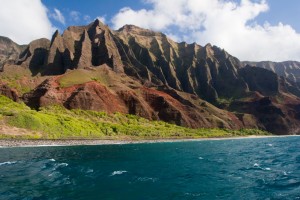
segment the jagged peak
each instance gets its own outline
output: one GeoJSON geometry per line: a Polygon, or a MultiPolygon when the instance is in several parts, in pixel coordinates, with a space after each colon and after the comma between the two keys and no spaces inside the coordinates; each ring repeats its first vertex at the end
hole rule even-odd
{"type": "Polygon", "coordinates": [[[211,43],[207,43],[205,46],[205,48],[212,48],[213,46],[212,47],[211,43]]]}
{"type": "Polygon", "coordinates": [[[97,18],[98,19],[94,19],[96,20],[94,21],[87,26],[88,28],[93,27],[101,26],[105,26],[106,25],[102,22],[97,18]]]}
{"type": "Polygon", "coordinates": [[[58,28],[54,33],[52,37],[53,38],[58,36],[59,35],[60,35],[58,28]]]}
{"type": "Polygon", "coordinates": [[[54,41],[55,41],[57,37],[61,37],[60,32],[59,34],[59,30],[56,30],[53,35],[51,41],[51,47],[54,41]]]}

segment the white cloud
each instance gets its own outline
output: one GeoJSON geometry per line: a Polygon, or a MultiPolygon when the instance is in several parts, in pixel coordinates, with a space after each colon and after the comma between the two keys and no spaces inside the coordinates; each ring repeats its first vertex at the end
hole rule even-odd
{"type": "Polygon", "coordinates": [[[77,11],[71,11],[69,15],[70,15],[71,21],[78,23],[84,21],[82,22],[89,23],[91,22],[91,18],[90,15],[84,15],[81,13],[77,11]]]}
{"type": "Polygon", "coordinates": [[[83,18],[85,22],[90,22],[91,21],[91,17],[89,15],[85,15],[83,18]]]}
{"type": "Polygon", "coordinates": [[[77,11],[71,11],[70,14],[71,20],[76,22],[80,21],[81,13],[77,11]]]}
{"type": "Polygon", "coordinates": [[[47,8],[42,4],[41,0],[0,0],[0,35],[8,37],[20,44],[25,44],[35,39],[43,37],[50,38],[55,28],[52,25],[47,16],[47,8]]]}
{"type": "Polygon", "coordinates": [[[62,24],[65,25],[65,18],[61,12],[61,11],[55,8],[54,11],[54,13],[51,13],[50,16],[51,17],[62,24]]]}
{"type": "Polygon", "coordinates": [[[95,19],[101,20],[100,21],[105,24],[106,22],[106,17],[104,16],[99,16],[95,19]]]}
{"type": "Polygon", "coordinates": [[[207,43],[211,43],[227,50],[228,52],[242,60],[254,60],[252,61],[267,60],[279,61],[288,60],[300,60],[300,34],[295,31],[290,25],[279,23],[275,25],[271,25],[267,22],[263,24],[257,24],[256,19],[262,13],[268,11],[269,7],[265,0],[256,1],[246,0],[241,0],[239,4],[232,0],[144,0],[147,4],[153,5],[151,9],[134,10],[128,7],[123,8],[113,17],[112,22],[115,30],[126,24],[132,24],[146,28],[164,32],[179,41],[184,40],[188,42],[196,42],[202,45],[207,43]]]}

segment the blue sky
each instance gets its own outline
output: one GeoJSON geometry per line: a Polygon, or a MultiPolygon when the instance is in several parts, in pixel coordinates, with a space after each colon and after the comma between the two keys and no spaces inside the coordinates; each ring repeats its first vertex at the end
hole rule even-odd
{"type": "Polygon", "coordinates": [[[275,24],[279,24],[277,23],[282,22],[284,24],[290,24],[299,34],[300,32],[300,20],[299,22],[300,16],[300,1],[298,0],[266,0],[269,5],[269,11],[263,13],[258,16],[257,20],[259,23],[263,23],[267,21],[274,25],[275,24]]]}
{"type": "MultiPolygon", "coordinates": [[[[114,15],[119,12],[122,8],[126,7],[130,7],[134,10],[147,9],[151,8],[151,4],[147,4],[142,0],[90,0],[86,1],[80,0],[42,0],[49,10],[58,9],[66,16],[66,25],[63,25],[52,18],[51,20],[53,24],[54,24],[62,30],[68,26],[75,25],[86,24],[86,21],[82,18],[78,21],[71,20],[70,11],[77,11],[83,16],[87,15],[94,19],[99,16],[105,16],[106,22],[110,26],[112,25],[111,20],[114,15]]],[[[268,11],[260,14],[256,19],[258,23],[262,24],[267,21],[271,24],[277,24],[280,22],[291,25],[296,31],[300,33],[300,0],[267,0],[269,7],[268,11]]],[[[234,2],[241,2],[238,0],[234,0],[234,2]]]]}
{"type": "Polygon", "coordinates": [[[44,37],[50,39],[53,33],[57,28],[61,33],[70,25],[86,25],[97,18],[101,19],[113,29],[117,29],[126,24],[133,24],[145,28],[163,32],[176,42],[185,41],[189,43],[195,42],[203,46],[209,43],[220,47],[242,60],[258,61],[269,60],[275,61],[296,60],[300,61],[300,0],[0,0],[1,4],[0,11],[0,35],[9,37],[20,44],[25,44],[35,39],[44,37]]]}
{"type": "Polygon", "coordinates": [[[50,21],[62,30],[68,26],[73,25],[79,25],[86,24],[88,20],[83,19],[84,16],[90,16],[90,21],[95,19],[100,16],[105,17],[107,24],[111,25],[110,19],[124,7],[130,7],[134,9],[139,9],[147,7],[147,4],[143,3],[142,1],[136,0],[90,0],[86,1],[78,0],[64,0],[60,1],[54,0],[41,0],[47,7],[50,11],[55,9],[59,9],[66,19],[66,26],[56,20],[52,18],[50,21]],[[74,20],[70,15],[72,11],[79,12],[81,17],[78,21],[74,20]]]}

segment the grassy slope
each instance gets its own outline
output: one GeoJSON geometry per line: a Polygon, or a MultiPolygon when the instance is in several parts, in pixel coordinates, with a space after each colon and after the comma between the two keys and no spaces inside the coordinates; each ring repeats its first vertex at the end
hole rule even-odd
{"type": "Polygon", "coordinates": [[[74,70],[67,73],[62,76],[59,80],[60,86],[63,87],[69,87],[77,84],[81,84],[86,83],[92,81],[96,81],[100,82],[105,85],[107,85],[108,80],[108,76],[107,78],[104,73],[99,70],[91,71],[80,69],[76,70],[74,70]]]}
{"type": "Polygon", "coordinates": [[[3,83],[7,84],[10,88],[13,88],[17,90],[19,95],[21,96],[21,95],[30,91],[33,89],[47,78],[46,76],[44,77],[38,76],[32,77],[32,74],[29,69],[14,65],[10,65],[9,67],[5,68],[5,70],[4,71],[0,73],[0,82],[3,83]]]}
{"type": "Polygon", "coordinates": [[[9,133],[0,135],[0,138],[40,139],[149,139],[172,138],[191,138],[214,137],[227,137],[253,135],[266,135],[269,133],[262,131],[245,129],[236,131],[221,129],[190,129],[159,121],[150,121],[136,116],[117,113],[111,115],[101,112],[77,110],[67,110],[64,108],[57,106],[43,108],[39,111],[32,110],[22,103],[17,103],[12,101],[4,96],[0,96],[0,122],[3,124],[15,127],[28,129],[32,131],[32,134],[15,136],[9,135],[9,133]]]}

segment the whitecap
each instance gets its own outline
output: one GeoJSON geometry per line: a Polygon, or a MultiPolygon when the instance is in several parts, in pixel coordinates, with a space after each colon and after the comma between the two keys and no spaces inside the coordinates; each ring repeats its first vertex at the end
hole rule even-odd
{"type": "Polygon", "coordinates": [[[115,171],[111,173],[111,176],[120,175],[125,174],[123,173],[127,173],[127,171],[115,171]]]}
{"type": "Polygon", "coordinates": [[[203,160],[205,158],[201,157],[198,157],[199,160],[203,160]]]}
{"type": "Polygon", "coordinates": [[[68,163],[59,163],[54,165],[54,169],[52,170],[55,170],[59,168],[60,167],[67,167],[68,165],[68,163]]]}
{"type": "Polygon", "coordinates": [[[272,147],[274,145],[272,144],[268,144],[266,145],[272,147]]]}
{"type": "Polygon", "coordinates": [[[283,171],[283,175],[286,176],[289,174],[285,171],[283,171]]]}
{"type": "Polygon", "coordinates": [[[8,162],[4,162],[0,163],[0,166],[5,165],[11,165],[17,163],[17,161],[6,161],[8,162]]]}
{"type": "Polygon", "coordinates": [[[255,167],[259,167],[261,166],[257,163],[256,163],[252,166],[255,167]]]}
{"type": "Polygon", "coordinates": [[[60,167],[58,166],[67,167],[68,165],[68,163],[60,163],[56,166],[60,167]]]}
{"type": "Polygon", "coordinates": [[[49,159],[49,161],[53,162],[57,161],[56,160],[52,158],[53,159],[49,159]]]}
{"type": "Polygon", "coordinates": [[[85,172],[88,173],[93,173],[95,171],[93,169],[89,169],[85,172]]]}
{"type": "Polygon", "coordinates": [[[272,169],[270,168],[265,168],[266,171],[270,171],[272,169]]]}

